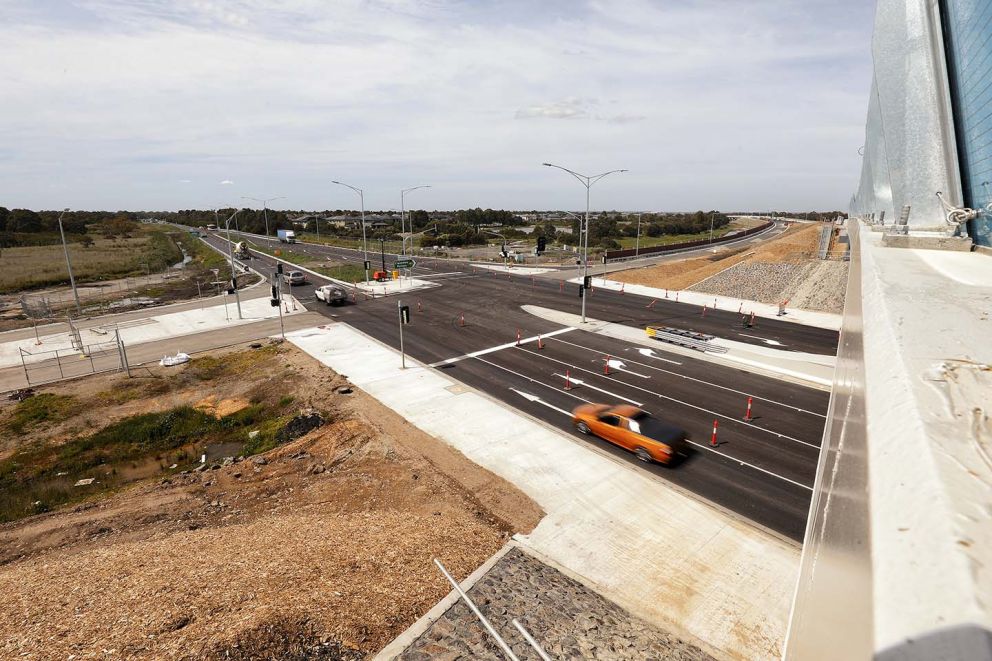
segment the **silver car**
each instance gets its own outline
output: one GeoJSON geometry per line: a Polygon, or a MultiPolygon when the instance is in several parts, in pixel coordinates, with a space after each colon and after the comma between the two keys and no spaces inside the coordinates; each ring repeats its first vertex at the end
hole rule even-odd
{"type": "Polygon", "coordinates": [[[284,281],[292,286],[295,285],[305,284],[307,280],[305,274],[301,271],[289,271],[284,274],[284,281]]]}

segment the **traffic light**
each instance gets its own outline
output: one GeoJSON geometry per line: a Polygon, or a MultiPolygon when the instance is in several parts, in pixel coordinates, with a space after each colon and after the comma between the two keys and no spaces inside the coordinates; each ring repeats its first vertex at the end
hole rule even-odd
{"type": "Polygon", "coordinates": [[[409,306],[403,304],[399,309],[401,323],[406,324],[410,324],[410,310],[409,306]]]}
{"type": "Polygon", "coordinates": [[[508,257],[508,253],[506,249],[506,245],[502,244],[500,252],[500,256],[504,258],[508,257]]]}
{"type": "Polygon", "coordinates": [[[592,276],[588,275],[585,275],[583,281],[583,285],[582,285],[584,289],[592,289],[592,276]]]}
{"type": "Polygon", "coordinates": [[[546,239],[543,235],[537,238],[537,249],[538,255],[546,250],[546,239]]]}

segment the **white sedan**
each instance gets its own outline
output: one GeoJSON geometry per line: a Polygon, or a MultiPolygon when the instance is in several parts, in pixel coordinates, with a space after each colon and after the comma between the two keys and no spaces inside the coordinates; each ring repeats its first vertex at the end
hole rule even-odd
{"type": "Polygon", "coordinates": [[[315,295],[317,299],[322,301],[329,305],[339,304],[344,303],[347,299],[347,293],[341,286],[330,284],[315,289],[315,295]]]}

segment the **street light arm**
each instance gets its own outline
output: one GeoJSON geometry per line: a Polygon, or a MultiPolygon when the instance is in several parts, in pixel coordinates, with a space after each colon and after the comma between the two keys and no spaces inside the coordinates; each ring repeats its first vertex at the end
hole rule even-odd
{"type": "Polygon", "coordinates": [[[556,168],[568,173],[580,181],[583,185],[590,186],[589,177],[583,175],[561,166],[545,162],[541,164],[548,167],[556,168]]]}
{"type": "Polygon", "coordinates": [[[357,187],[338,181],[332,179],[331,183],[343,186],[352,190],[360,194],[361,195],[363,193],[361,189],[357,187]]]}
{"type": "Polygon", "coordinates": [[[618,173],[626,172],[629,170],[623,169],[618,169],[596,175],[589,178],[589,185],[591,186],[597,182],[601,179],[611,174],[618,173]]]}
{"type": "Polygon", "coordinates": [[[408,192],[419,189],[425,188],[429,188],[432,186],[428,185],[419,185],[421,186],[417,186],[401,190],[401,195],[403,195],[408,192]]]}

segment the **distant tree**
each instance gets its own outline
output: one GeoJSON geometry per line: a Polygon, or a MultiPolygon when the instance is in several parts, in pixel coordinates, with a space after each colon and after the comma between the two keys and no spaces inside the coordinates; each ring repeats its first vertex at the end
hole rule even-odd
{"type": "Polygon", "coordinates": [[[6,231],[7,227],[7,221],[10,214],[9,210],[7,208],[0,206],[0,232],[6,231]]]}
{"type": "Polygon", "coordinates": [[[10,211],[7,221],[7,230],[14,232],[36,232],[41,230],[42,225],[40,216],[36,212],[26,209],[14,209],[10,211]]]}

